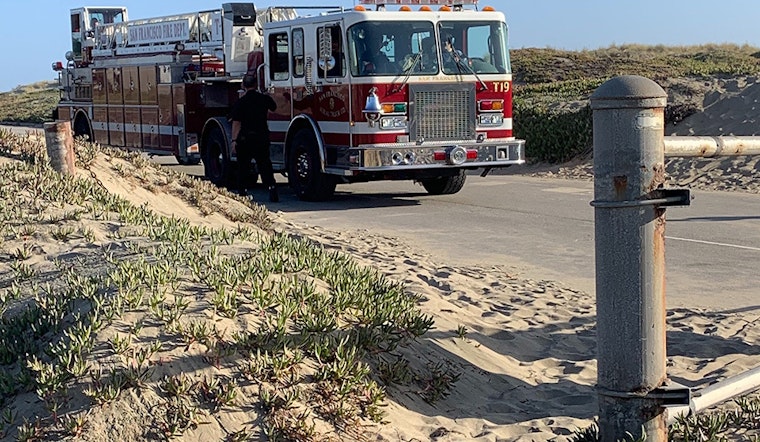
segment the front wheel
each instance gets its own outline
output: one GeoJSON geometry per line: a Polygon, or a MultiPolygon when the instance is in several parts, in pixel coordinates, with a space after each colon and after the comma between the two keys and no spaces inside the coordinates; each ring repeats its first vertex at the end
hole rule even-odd
{"type": "Polygon", "coordinates": [[[465,170],[459,170],[458,174],[451,176],[439,177],[419,180],[420,182],[429,194],[434,195],[443,195],[454,194],[458,192],[463,188],[466,178],[465,170]]]}
{"type": "Polygon", "coordinates": [[[229,160],[227,156],[226,141],[224,135],[219,127],[213,126],[205,135],[203,139],[203,156],[204,174],[211,182],[218,186],[225,186],[229,180],[230,170],[229,160]]]}
{"type": "Polygon", "coordinates": [[[322,172],[316,137],[310,129],[302,129],[295,134],[288,158],[288,181],[299,199],[306,201],[323,201],[333,196],[337,182],[333,177],[322,172]]]}

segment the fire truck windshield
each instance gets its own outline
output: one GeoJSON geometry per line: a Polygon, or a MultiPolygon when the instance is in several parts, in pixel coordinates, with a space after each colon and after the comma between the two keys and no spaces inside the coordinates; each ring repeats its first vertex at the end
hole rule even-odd
{"type": "Polygon", "coordinates": [[[470,70],[476,74],[486,74],[493,73],[504,74],[510,72],[510,67],[507,48],[507,32],[506,25],[501,22],[477,22],[445,21],[439,23],[440,46],[442,54],[442,69],[445,74],[463,74],[470,73],[470,70]]]}
{"type": "Polygon", "coordinates": [[[501,21],[443,21],[438,24],[438,33],[436,34],[432,23],[425,21],[393,22],[381,21],[366,21],[354,25],[348,30],[350,67],[353,76],[398,75],[427,75],[439,73],[439,62],[444,73],[449,75],[474,74],[505,74],[511,71],[507,45],[507,26],[501,21]]]}
{"type": "Polygon", "coordinates": [[[428,75],[437,73],[439,68],[433,24],[428,21],[391,22],[383,21],[366,21],[351,26],[348,31],[348,37],[350,68],[353,76],[397,75],[399,74],[428,75]]]}
{"type": "Polygon", "coordinates": [[[88,8],[88,12],[90,19],[90,25],[97,20],[97,24],[101,24],[120,23],[124,21],[124,8],[88,8]]]}

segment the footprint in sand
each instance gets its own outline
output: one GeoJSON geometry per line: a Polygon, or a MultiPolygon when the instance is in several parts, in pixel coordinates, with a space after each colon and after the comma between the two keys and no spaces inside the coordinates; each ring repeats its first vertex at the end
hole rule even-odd
{"type": "Polygon", "coordinates": [[[442,283],[435,279],[424,274],[417,274],[417,277],[431,287],[441,290],[449,294],[452,290],[451,285],[447,283],[442,283]]]}
{"type": "Polygon", "coordinates": [[[492,305],[490,308],[492,312],[497,313],[508,315],[512,314],[516,309],[513,307],[509,305],[492,305]]]}
{"type": "Polygon", "coordinates": [[[464,302],[468,304],[476,307],[480,307],[481,303],[475,300],[469,296],[463,294],[458,297],[457,300],[460,301],[464,302]]]}

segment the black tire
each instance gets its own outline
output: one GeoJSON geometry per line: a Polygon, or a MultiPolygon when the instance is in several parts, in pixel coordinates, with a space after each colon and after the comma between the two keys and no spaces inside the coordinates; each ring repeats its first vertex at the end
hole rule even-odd
{"type": "Polygon", "coordinates": [[[321,172],[320,157],[318,151],[317,142],[312,131],[308,129],[302,129],[294,135],[288,158],[288,181],[298,198],[305,201],[321,201],[331,198],[334,194],[337,183],[333,177],[321,172]]]}
{"type": "Polygon", "coordinates": [[[463,188],[466,178],[465,170],[459,170],[457,175],[419,180],[428,193],[432,195],[443,195],[454,194],[458,192],[463,188]]]}
{"type": "Polygon", "coordinates": [[[230,180],[230,175],[231,169],[227,151],[226,141],[224,135],[219,127],[213,125],[204,136],[203,141],[203,155],[204,173],[207,179],[218,186],[226,186],[230,180]]]}
{"type": "Polygon", "coordinates": [[[83,137],[85,141],[89,142],[93,141],[92,131],[89,123],[87,119],[80,113],[76,118],[72,130],[74,138],[83,137]]]}

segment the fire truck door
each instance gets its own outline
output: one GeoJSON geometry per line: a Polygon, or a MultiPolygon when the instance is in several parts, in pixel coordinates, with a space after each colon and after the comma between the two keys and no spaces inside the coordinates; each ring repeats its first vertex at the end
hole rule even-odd
{"type": "Polygon", "coordinates": [[[85,12],[84,8],[71,9],[71,27],[72,49],[75,59],[81,59],[82,53],[82,45],[86,28],[84,25],[84,18],[85,12]]]}
{"type": "Polygon", "coordinates": [[[310,42],[305,36],[304,28],[300,27],[294,27],[291,31],[292,42],[291,47],[292,61],[292,92],[289,105],[293,117],[304,112],[311,113],[306,110],[310,108],[309,96],[312,92],[311,90],[314,80],[312,66],[314,58],[312,54],[314,42],[310,42]]]}
{"type": "Polygon", "coordinates": [[[293,92],[293,73],[291,51],[291,29],[275,30],[267,36],[267,56],[269,61],[263,73],[266,77],[266,84],[278,108],[269,114],[269,122],[270,136],[272,144],[271,155],[273,166],[278,170],[284,167],[284,145],[285,135],[292,117],[291,97],[293,92]]]}

